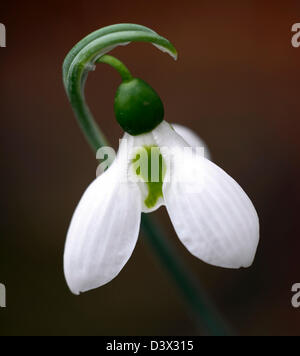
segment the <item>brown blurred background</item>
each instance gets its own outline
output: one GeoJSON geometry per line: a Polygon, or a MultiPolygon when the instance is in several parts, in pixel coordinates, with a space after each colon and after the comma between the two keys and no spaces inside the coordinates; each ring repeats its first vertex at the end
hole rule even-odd
{"type": "MultiPolygon", "coordinates": [[[[7,286],[7,309],[0,309],[0,335],[195,335],[199,332],[188,315],[184,304],[169,278],[141,236],[132,258],[117,278],[104,287],[77,297],[69,292],[63,277],[62,258],[66,232],[74,209],[83,191],[95,176],[96,160],[78,128],[63,88],[61,68],[64,57],[76,42],[95,29],[115,23],[130,22],[146,25],[171,40],[180,54],[177,63],[148,44],[134,44],[116,49],[113,53],[126,63],[133,73],[147,81],[159,92],[164,102],[167,120],[189,126],[198,132],[210,148],[214,160],[239,182],[254,202],[261,221],[261,240],[254,266],[246,270],[235,271],[216,268],[205,264],[190,255],[179,243],[164,208],[154,214],[162,223],[182,256],[223,314],[240,335],[300,335],[300,311],[291,307],[291,285],[300,281],[299,188],[300,49],[291,47],[291,26],[300,20],[300,1],[286,1],[280,5],[271,1],[158,1],[32,1],[23,2],[13,1],[0,1],[0,21],[7,27],[7,48],[0,48],[0,100],[2,172],[1,177],[1,220],[0,281],[7,286]]],[[[98,121],[115,147],[122,132],[115,121],[113,113],[113,97],[120,80],[117,73],[106,65],[98,65],[96,71],[90,75],[87,85],[87,99],[98,121]]]]}

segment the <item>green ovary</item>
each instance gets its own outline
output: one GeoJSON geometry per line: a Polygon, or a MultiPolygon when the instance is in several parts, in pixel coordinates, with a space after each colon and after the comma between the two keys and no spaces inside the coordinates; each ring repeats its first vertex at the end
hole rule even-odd
{"type": "Polygon", "coordinates": [[[148,194],[144,201],[145,204],[149,209],[154,207],[158,201],[161,196],[163,198],[162,186],[163,184],[163,179],[165,175],[166,166],[162,156],[158,147],[153,145],[154,146],[145,146],[141,148],[137,151],[134,159],[132,160],[134,173],[138,176],[144,181],[147,186],[148,194]]]}

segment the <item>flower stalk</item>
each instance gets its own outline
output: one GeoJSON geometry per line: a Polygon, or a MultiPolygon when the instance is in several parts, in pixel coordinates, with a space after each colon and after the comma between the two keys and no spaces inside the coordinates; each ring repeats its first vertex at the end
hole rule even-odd
{"type": "Polygon", "coordinates": [[[129,70],[128,69],[121,61],[114,57],[110,55],[105,55],[101,57],[95,62],[100,63],[104,63],[109,65],[116,69],[119,73],[122,79],[122,81],[128,81],[132,79],[132,76],[129,70]]]}
{"type": "MultiPolygon", "coordinates": [[[[122,62],[106,53],[116,46],[126,44],[130,42],[150,42],[176,59],[177,55],[176,50],[170,42],[153,31],[143,26],[130,24],[118,24],[101,29],[87,36],[72,49],[65,59],[63,67],[63,81],[69,99],[81,129],[85,135],[91,147],[96,151],[101,147],[108,145],[108,141],[96,123],[86,103],[84,93],[84,86],[89,71],[94,69],[95,63],[106,63],[115,68],[120,74],[124,83],[132,79],[131,73],[122,62]]],[[[168,271],[188,305],[192,315],[200,326],[204,328],[207,334],[216,335],[228,335],[228,328],[201,289],[198,282],[188,270],[156,223],[154,223],[151,217],[142,214],[142,229],[148,241],[162,264],[168,271]]]]}

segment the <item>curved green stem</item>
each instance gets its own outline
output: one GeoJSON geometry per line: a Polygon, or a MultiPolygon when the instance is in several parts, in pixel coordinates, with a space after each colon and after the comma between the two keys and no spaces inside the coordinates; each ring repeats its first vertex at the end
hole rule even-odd
{"type": "Polygon", "coordinates": [[[121,75],[122,81],[127,81],[133,78],[129,70],[128,69],[121,61],[114,57],[109,55],[104,55],[97,60],[97,63],[103,63],[108,64],[115,68],[119,73],[121,75]]]}
{"type": "MultiPolygon", "coordinates": [[[[94,68],[95,63],[101,62],[112,65],[121,75],[123,80],[127,80],[131,78],[131,74],[125,66],[120,61],[113,57],[105,54],[114,47],[118,45],[136,41],[150,42],[163,51],[168,53],[176,59],[177,55],[176,50],[170,42],[157,34],[153,31],[143,26],[131,24],[120,24],[107,27],[94,32],[86,37],[73,48],[66,57],[63,66],[63,79],[66,91],[71,104],[80,126],[92,148],[96,151],[100,147],[108,144],[108,142],[96,123],[86,103],[84,95],[84,86],[88,72],[94,68]]],[[[187,303],[194,318],[205,328],[208,333],[215,335],[223,335],[227,334],[227,328],[199,287],[199,283],[193,278],[189,272],[168,242],[164,235],[152,221],[150,217],[142,214],[142,228],[146,235],[148,240],[162,264],[166,267],[187,303]]]]}
{"type": "Polygon", "coordinates": [[[143,31],[156,34],[155,32],[147,27],[135,24],[128,24],[117,24],[105,27],[95,31],[88,35],[76,44],[67,55],[64,61],[63,66],[63,79],[66,83],[67,76],[71,65],[78,53],[82,50],[88,45],[100,37],[111,34],[116,32],[127,31],[143,31]]]}

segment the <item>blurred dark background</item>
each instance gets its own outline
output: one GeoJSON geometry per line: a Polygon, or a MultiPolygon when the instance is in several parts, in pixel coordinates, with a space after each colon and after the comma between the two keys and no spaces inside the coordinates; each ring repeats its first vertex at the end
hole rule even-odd
{"type": "MultiPolygon", "coordinates": [[[[186,125],[197,131],[209,146],[214,160],[238,181],[252,199],[260,217],[261,239],[254,265],[250,269],[235,271],[208,266],[190,255],[179,243],[164,208],[155,213],[182,256],[223,314],[240,335],[300,335],[300,311],[291,306],[291,285],[300,281],[299,197],[300,107],[299,99],[300,67],[300,48],[291,47],[291,26],[300,20],[300,1],[275,2],[271,1],[157,1],[33,1],[21,2],[13,1],[0,1],[0,21],[7,27],[7,48],[0,48],[1,185],[1,212],[0,281],[7,286],[7,309],[0,309],[0,335],[195,335],[199,333],[186,311],[184,303],[142,236],[129,262],[117,278],[104,287],[77,297],[70,293],[64,280],[62,260],[66,232],[74,209],[83,191],[95,176],[97,162],[79,129],[63,89],[61,67],[64,57],[76,42],[89,33],[104,26],[121,22],[139,23],[154,29],[173,43],[180,54],[177,62],[148,44],[138,43],[116,49],[113,53],[127,64],[133,74],[149,82],[159,93],[165,104],[166,120],[186,125]]],[[[87,85],[87,98],[97,120],[115,147],[122,133],[113,117],[113,97],[121,78],[107,65],[98,65],[96,71],[90,75],[87,85]]]]}

